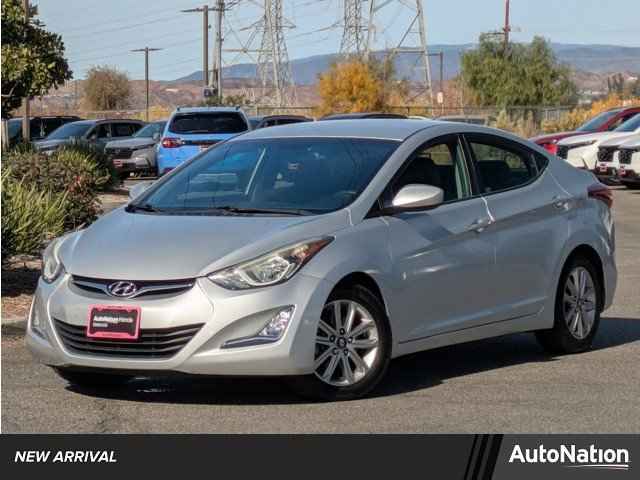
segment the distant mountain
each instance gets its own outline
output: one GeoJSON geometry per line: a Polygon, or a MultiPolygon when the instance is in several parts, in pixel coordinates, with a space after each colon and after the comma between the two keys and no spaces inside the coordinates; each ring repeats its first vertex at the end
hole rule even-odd
{"type": "MultiPolygon", "coordinates": [[[[605,45],[553,44],[552,47],[559,60],[570,65],[576,70],[600,74],[620,72],[640,72],[640,48],[605,45]]],[[[308,85],[316,83],[319,74],[327,70],[331,64],[337,59],[337,54],[326,54],[291,60],[294,79],[298,85],[308,85]]],[[[460,71],[460,55],[466,50],[474,48],[474,44],[464,44],[462,45],[430,45],[430,52],[444,52],[444,79],[454,78],[460,71]]],[[[415,53],[402,53],[396,59],[396,70],[398,77],[413,80],[417,79],[420,73],[414,66],[418,59],[415,53]]],[[[223,78],[254,78],[256,74],[256,64],[237,64],[223,69],[223,78]]],[[[202,81],[202,71],[197,71],[190,75],[174,80],[177,83],[202,81]]],[[[433,57],[431,61],[432,75],[434,80],[438,79],[440,66],[437,58],[433,57]]],[[[384,52],[379,52],[375,55],[383,56],[384,52]]]]}

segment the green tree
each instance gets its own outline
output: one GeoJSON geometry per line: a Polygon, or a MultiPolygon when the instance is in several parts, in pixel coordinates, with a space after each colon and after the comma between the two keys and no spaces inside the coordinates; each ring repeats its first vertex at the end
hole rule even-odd
{"type": "Polygon", "coordinates": [[[72,73],[64,56],[65,47],[60,35],[46,31],[43,27],[42,23],[33,18],[27,20],[20,0],[2,0],[1,12],[2,42],[2,56],[1,64],[2,76],[1,84],[2,92],[2,119],[11,118],[11,112],[20,106],[23,97],[41,96],[71,78],[72,73]]]}
{"type": "Polygon", "coordinates": [[[547,41],[540,37],[535,37],[530,44],[510,44],[506,53],[503,43],[488,35],[482,35],[478,47],[465,53],[462,57],[462,68],[461,75],[465,88],[470,95],[472,102],[480,106],[515,106],[564,105],[574,103],[577,97],[577,89],[571,78],[571,70],[566,66],[559,63],[547,41]]]}
{"type": "Polygon", "coordinates": [[[84,83],[84,96],[90,108],[97,110],[114,110],[128,107],[132,91],[129,79],[126,73],[114,67],[106,66],[93,66],[87,73],[87,77],[84,83]]]}

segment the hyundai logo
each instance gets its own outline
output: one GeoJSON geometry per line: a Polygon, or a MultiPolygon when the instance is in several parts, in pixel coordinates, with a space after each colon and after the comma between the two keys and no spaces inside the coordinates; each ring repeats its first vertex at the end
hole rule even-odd
{"type": "Polygon", "coordinates": [[[130,297],[134,295],[138,290],[137,286],[133,283],[128,281],[119,281],[111,284],[107,287],[108,292],[113,296],[122,297],[130,297]]]}

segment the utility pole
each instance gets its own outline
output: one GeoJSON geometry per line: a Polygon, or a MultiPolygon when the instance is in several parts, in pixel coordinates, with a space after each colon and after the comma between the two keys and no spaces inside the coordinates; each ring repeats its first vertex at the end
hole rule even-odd
{"type": "Polygon", "coordinates": [[[208,63],[209,56],[208,37],[209,24],[208,15],[209,11],[214,9],[205,4],[202,7],[189,9],[181,10],[182,13],[202,13],[203,15],[203,84],[205,87],[210,86],[209,70],[208,63]]]}
{"type": "Polygon", "coordinates": [[[504,36],[504,50],[505,54],[507,53],[509,46],[510,34],[511,30],[510,19],[510,0],[505,0],[505,23],[503,28],[504,36]]]}
{"type": "MultiPolygon", "coordinates": [[[[23,99],[23,106],[24,112],[22,124],[22,137],[24,142],[30,142],[30,100],[28,96],[23,99]]],[[[30,14],[30,0],[23,0],[23,6],[25,14],[25,18],[26,22],[29,22],[30,14]]]]}
{"type": "Polygon", "coordinates": [[[149,59],[149,52],[158,51],[163,50],[159,48],[155,48],[145,47],[144,48],[131,50],[131,52],[144,52],[145,64],[145,87],[146,99],[145,106],[146,104],[145,113],[145,121],[149,122],[149,59]]]}
{"type": "Polygon", "coordinates": [[[216,19],[215,23],[216,27],[215,32],[215,43],[213,53],[213,66],[210,85],[216,93],[216,95],[221,102],[222,98],[222,51],[223,37],[222,35],[223,19],[225,8],[225,0],[217,0],[216,5],[213,9],[215,12],[216,19]]]}

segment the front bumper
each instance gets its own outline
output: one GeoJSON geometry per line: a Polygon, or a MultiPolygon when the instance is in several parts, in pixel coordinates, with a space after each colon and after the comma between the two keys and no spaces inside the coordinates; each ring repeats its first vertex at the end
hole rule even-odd
{"type": "Polygon", "coordinates": [[[199,278],[193,288],[176,296],[122,300],[80,290],[71,283],[71,276],[66,274],[51,285],[39,280],[30,315],[26,338],[27,347],[39,361],[48,365],[62,367],[117,370],[127,373],[165,371],[210,375],[299,375],[312,373],[317,322],[332,287],[326,281],[300,273],[284,284],[266,288],[242,291],[229,291],[217,286],[205,278],[199,278]],[[55,326],[54,319],[73,325],[86,327],[90,305],[135,305],[141,308],[141,329],[169,328],[203,322],[202,328],[178,353],[167,359],[128,357],[78,352],[66,346],[55,326]],[[290,305],[296,309],[283,336],[275,343],[250,347],[220,348],[225,341],[254,334],[264,326],[267,312],[290,305]],[[44,335],[33,328],[33,316],[38,314],[44,335]]]}
{"type": "Polygon", "coordinates": [[[640,184],[640,172],[628,167],[622,166],[619,174],[619,178],[621,183],[626,184],[636,185],[640,184]]]}
{"type": "Polygon", "coordinates": [[[138,172],[150,172],[155,170],[155,152],[146,149],[139,151],[134,151],[132,155],[128,158],[122,158],[114,157],[112,160],[115,170],[119,173],[138,172]]]}

